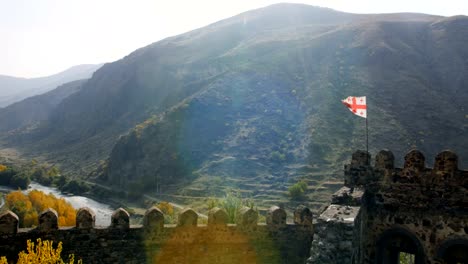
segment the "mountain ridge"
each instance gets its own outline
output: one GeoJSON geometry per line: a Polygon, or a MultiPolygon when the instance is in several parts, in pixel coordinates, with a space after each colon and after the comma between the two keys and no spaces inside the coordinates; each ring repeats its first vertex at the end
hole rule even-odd
{"type": "Polygon", "coordinates": [[[47,92],[54,89],[59,85],[76,80],[89,78],[95,70],[102,66],[102,64],[84,64],[80,65],[77,65],[55,74],[48,76],[32,78],[16,77],[4,75],[0,75],[0,87],[2,94],[0,97],[0,107],[5,107],[15,102],[18,102],[29,97],[47,92]]]}
{"type": "MultiPolygon", "coordinates": [[[[162,185],[169,191],[178,192],[170,187],[182,183],[193,190],[204,190],[213,184],[210,180],[221,177],[224,182],[250,181],[255,178],[279,192],[284,192],[286,186],[303,177],[318,185],[313,197],[331,193],[334,187],[320,186],[322,180],[331,180],[352,151],[365,145],[363,120],[353,116],[341,105],[340,100],[350,95],[367,95],[369,103],[370,151],[389,147],[398,157],[411,148],[420,148],[429,157],[448,147],[453,148],[462,157],[468,156],[464,135],[467,129],[464,102],[468,101],[466,90],[468,67],[468,50],[464,44],[468,39],[468,27],[463,27],[466,17],[449,18],[427,15],[394,14],[386,15],[358,15],[332,12],[328,19],[313,16],[322,9],[291,5],[291,11],[279,6],[255,10],[180,35],[168,38],[139,49],[118,61],[104,65],[75,93],[63,100],[52,114],[34,130],[23,131],[5,138],[6,146],[15,147],[28,155],[37,155],[46,160],[59,163],[65,172],[76,177],[87,177],[110,185],[150,191],[162,185]],[[437,109],[431,102],[438,98],[437,109]]],[[[252,190],[252,195],[266,195],[260,191],[252,190]]]]}

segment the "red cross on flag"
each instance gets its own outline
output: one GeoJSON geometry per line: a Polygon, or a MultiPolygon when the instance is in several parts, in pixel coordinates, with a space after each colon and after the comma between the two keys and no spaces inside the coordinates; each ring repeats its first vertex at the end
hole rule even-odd
{"type": "Polygon", "coordinates": [[[343,100],[342,99],[342,103],[352,112],[356,115],[361,116],[359,117],[367,118],[367,113],[366,96],[358,97],[352,96],[350,96],[343,100]]]}

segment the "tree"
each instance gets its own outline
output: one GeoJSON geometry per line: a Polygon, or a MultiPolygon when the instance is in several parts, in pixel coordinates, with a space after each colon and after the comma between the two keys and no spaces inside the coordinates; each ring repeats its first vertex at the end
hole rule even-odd
{"type": "Polygon", "coordinates": [[[300,180],[300,181],[293,185],[288,188],[288,191],[290,196],[292,200],[301,200],[305,199],[305,192],[307,189],[307,182],[306,184],[305,180],[300,180]]]}
{"type": "Polygon", "coordinates": [[[58,222],[59,226],[74,226],[75,224],[76,211],[71,205],[62,198],[58,199],[52,194],[46,194],[41,191],[33,190],[26,195],[19,191],[15,191],[8,194],[5,199],[7,207],[16,214],[18,215],[21,227],[30,227],[38,224],[38,216],[40,213],[48,208],[52,208],[57,211],[58,217],[58,222]]]}

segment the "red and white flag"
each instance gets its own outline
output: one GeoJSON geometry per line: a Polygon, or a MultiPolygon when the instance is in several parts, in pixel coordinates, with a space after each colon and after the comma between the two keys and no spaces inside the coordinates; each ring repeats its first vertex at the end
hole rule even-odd
{"type": "Polygon", "coordinates": [[[361,116],[359,117],[367,118],[367,113],[366,96],[358,97],[352,96],[350,96],[343,100],[342,99],[342,103],[352,112],[356,115],[361,116]]]}

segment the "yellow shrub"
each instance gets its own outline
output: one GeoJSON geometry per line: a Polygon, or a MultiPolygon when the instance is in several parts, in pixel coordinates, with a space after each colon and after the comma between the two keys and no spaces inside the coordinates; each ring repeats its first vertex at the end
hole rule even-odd
{"type": "Polygon", "coordinates": [[[0,164],[0,172],[5,171],[7,168],[8,167],[2,164],[0,164]]]}
{"type": "MultiPolygon", "coordinates": [[[[21,251],[18,256],[19,256],[17,264],[28,264],[32,263],[39,264],[74,264],[75,262],[73,253],[69,255],[69,261],[65,262],[61,257],[62,246],[62,242],[59,242],[57,249],[53,249],[53,242],[47,240],[43,241],[39,238],[36,245],[30,240],[27,241],[27,254],[25,251],[21,251]]],[[[1,257],[0,264],[8,264],[7,260],[5,257],[1,257]]],[[[78,264],[82,264],[82,260],[78,260],[78,264]]]]}

